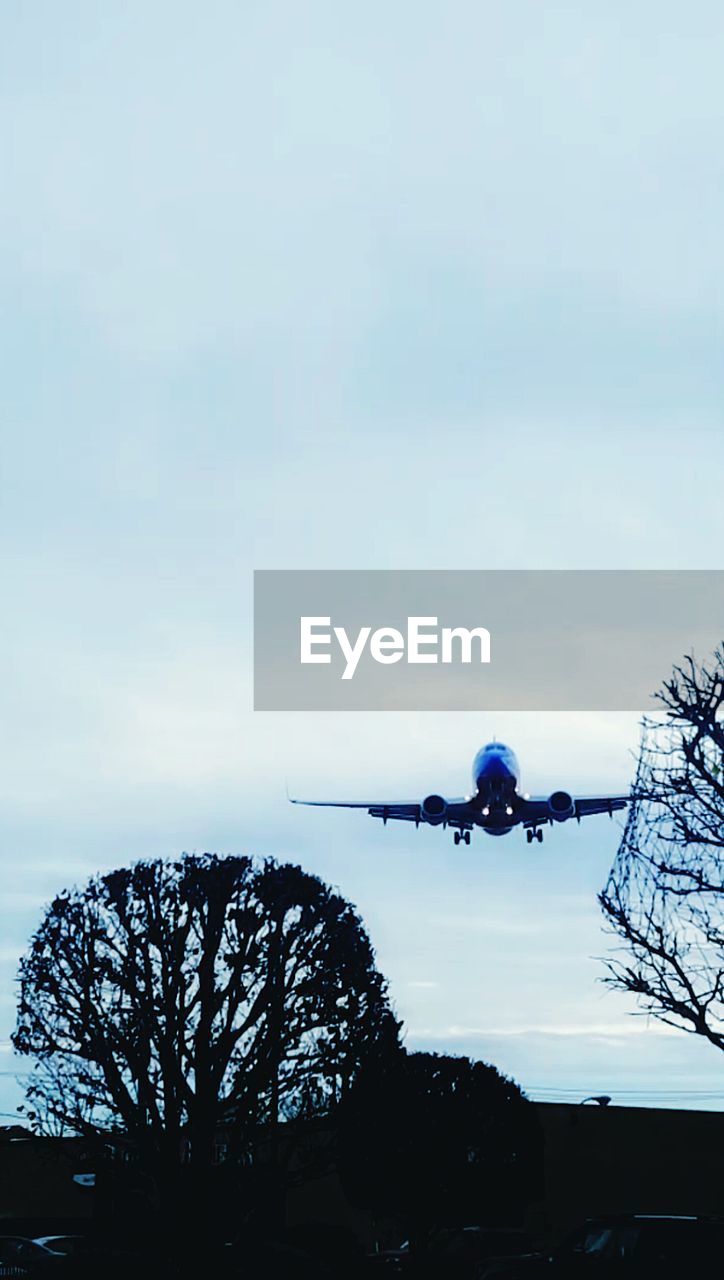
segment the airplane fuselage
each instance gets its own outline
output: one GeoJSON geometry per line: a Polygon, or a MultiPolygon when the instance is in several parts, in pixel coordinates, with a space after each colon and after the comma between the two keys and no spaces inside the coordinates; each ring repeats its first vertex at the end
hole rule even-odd
{"type": "Polygon", "coordinates": [[[511,818],[515,811],[515,801],[520,780],[520,769],[514,752],[503,743],[493,742],[481,748],[475,756],[472,772],[475,794],[471,799],[485,820],[485,829],[491,835],[506,835],[512,828],[511,818]]]}

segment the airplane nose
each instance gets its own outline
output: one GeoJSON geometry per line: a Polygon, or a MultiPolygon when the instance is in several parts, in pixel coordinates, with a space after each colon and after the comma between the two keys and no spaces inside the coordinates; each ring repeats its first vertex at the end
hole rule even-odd
{"type": "Polygon", "coordinates": [[[501,779],[510,776],[510,771],[505,761],[501,758],[496,756],[489,759],[481,772],[481,776],[491,779],[501,779]]]}
{"type": "Polygon", "coordinates": [[[482,765],[475,780],[478,791],[483,792],[487,791],[502,792],[511,790],[515,784],[515,775],[506,761],[498,756],[491,756],[482,765]]]}

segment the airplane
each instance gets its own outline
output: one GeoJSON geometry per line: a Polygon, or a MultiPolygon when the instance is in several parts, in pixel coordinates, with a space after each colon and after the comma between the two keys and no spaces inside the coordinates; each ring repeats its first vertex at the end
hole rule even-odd
{"type": "Polygon", "coordinates": [[[366,809],[371,816],[381,818],[385,826],[390,819],[452,828],[455,844],[469,844],[472,830],[478,826],[489,836],[506,836],[516,825],[525,829],[528,843],[543,841],[543,827],[575,818],[579,823],[582,817],[624,809],[631,798],[626,795],[599,797],[575,797],[565,790],[556,790],[546,797],[531,797],[519,792],[520,772],[515,753],[505,744],[494,741],[482,747],[474,758],[472,772],[474,791],[466,797],[449,800],[433,792],[421,801],[386,803],[364,801],[350,802],[302,800],[289,797],[291,803],[315,806],[366,809]]]}

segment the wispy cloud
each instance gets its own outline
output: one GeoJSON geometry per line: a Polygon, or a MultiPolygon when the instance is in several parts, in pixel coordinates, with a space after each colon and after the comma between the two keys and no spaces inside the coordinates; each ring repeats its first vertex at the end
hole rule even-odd
{"type": "Polygon", "coordinates": [[[633,1019],[612,1023],[550,1024],[519,1026],[493,1026],[489,1028],[461,1025],[452,1025],[443,1029],[423,1028],[409,1028],[410,1037],[446,1040],[457,1040],[463,1038],[488,1040],[543,1037],[550,1038],[576,1038],[613,1041],[639,1036],[649,1038],[653,1036],[679,1037],[681,1033],[669,1026],[652,1020],[645,1025],[633,1019]]]}

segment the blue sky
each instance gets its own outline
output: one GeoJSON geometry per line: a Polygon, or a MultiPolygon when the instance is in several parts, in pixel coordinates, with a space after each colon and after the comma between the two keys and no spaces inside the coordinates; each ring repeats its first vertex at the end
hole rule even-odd
{"type": "Polygon", "coordinates": [[[300,792],[399,794],[464,788],[474,750],[494,733],[515,745],[530,789],[625,787],[638,734],[633,716],[255,715],[250,710],[250,599],[253,568],[719,568],[724,535],[722,402],[723,16],[720,6],[636,3],[601,6],[454,3],[338,5],[133,3],[112,7],[70,2],[5,8],[1,63],[0,157],[6,184],[0,211],[2,490],[1,768],[0,1107],[11,1110],[19,1098],[9,1047],[16,960],[49,895],[66,882],[137,857],[206,848],[293,856],[338,885],[363,911],[411,1044],[488,1056],[542,1097],[559,1089],[655,1099],[724,1093],[716,1051],[630,1016],[632,1002],[600,987],[603,938],[594,898],[616,848],[617,826],[604,819],[556,834],[531,853],[517,837],[456,850],[440,832],[383,831],[364,816],[303,813],[285,807],[284,778],[300,792]]]}

